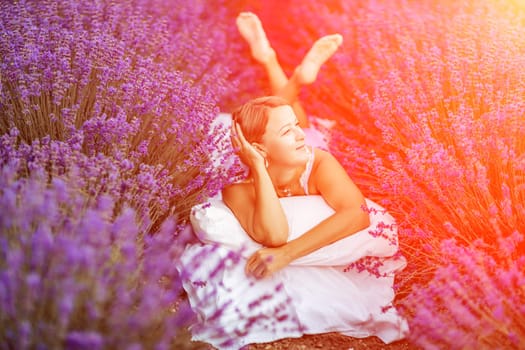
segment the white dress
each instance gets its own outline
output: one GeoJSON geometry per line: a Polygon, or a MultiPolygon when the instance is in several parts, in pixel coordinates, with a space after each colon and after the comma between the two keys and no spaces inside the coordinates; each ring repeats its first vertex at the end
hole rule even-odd
{"type": "MultiPolygon", "coordinates": [[[[337,332],[354,337],[377,336],[387,343],[404,338],[409,330],[406,320],[399,315],[392,304],[394,296],[393,285],[395,273],[405,267],[406,260],[398,254],[397,231],[393,218],[374,202],[367,200],[371,224],[368,228],[298,259],[269,277],[259,280],[246,276],[244,269],[247,258],[261,247],[246,234],[233,214],[218,196],[192,209],[191,220],[195,233],[201,242],[188,245],[177,263],[190,304],[198,319],[191,327],[192,339],[209,343],[218,349],[239,349],[248,344],[274,341],[279,339],[331,332],[337,332]]],[[[333,209],[329,207],[321,196],[309,195],[280,198],[289,223],[291,240],[299,236],[333,213],[333,209]]],[[[302,182],[308,184],[309,167],[302,182]]]]}

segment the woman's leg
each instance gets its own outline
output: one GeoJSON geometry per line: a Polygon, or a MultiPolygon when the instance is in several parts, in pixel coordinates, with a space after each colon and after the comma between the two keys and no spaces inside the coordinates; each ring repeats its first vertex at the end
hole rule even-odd
{"type": "Polygon", "coordinates": [[[301,87],[313,83],[316,79],[321,67],[336,51],[341,44],[343,39],[340,34],[333,34],[331,35],[323,36],[314,43],[299,65],[296,68],[288,81],[277,94],[287,99],[296,97],[301,87]]]}
{"type": "Polygon", "coordinates": [[[290,87],[286,88],[289,80],[281,66],[278,60],[275,52],[271,46],[267,38],[259,18],[255,14],[248,12],[243,12],[237,17],[236,24],[241,35],[248,43],[250,47],[252,56],[264,67],[268,77],[272,94],[284,97],[292,106],[301,126],[305,128],[309,126],[307,115],[298,99],[299,85],[296,90],[290,87]],[[280,93],[284,90],[285,94],[280,93]]]}
{"type": "Polygon", "coordinates": [[[237,26],[242,37],[247,41],[250,46],[252,56],[265,67],[268,77],[272,94],[283,97],[290,102],[298,119],[301,126],[305,128],[309,126],[308,118],[298,98],[299,91],[302,85],[307,85],[314,82],[321,66],[332,56],[341,44],[343,39],[340,34],[327,35],[317,40],[310,49],[292,75],[289,80],[279,63],[275,52],[271,46],[267,38],[259,18],[255,14],[248,12],[243,12],[237,18],[237,26]]]}

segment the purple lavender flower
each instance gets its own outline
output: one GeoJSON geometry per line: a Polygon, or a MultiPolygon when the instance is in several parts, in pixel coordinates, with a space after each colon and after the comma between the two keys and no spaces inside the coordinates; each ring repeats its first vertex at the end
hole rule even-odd
{"type": "MultiPolygon", "coordinates": [[[[122,3],[100,0],[88,3],[43,1],[1,2],[0,27],[0,91],[0,316],[0,340],[8,347],[17,348],[32,344],[50,348],[123,348],[127,347],[162,348],[173,341],[192,317],[188,307],[174,308],[181,298],[182,286],[173,263],[185,245],[175,237],[187,235],[185,221],[192,205],[219,190],[229,178],[226,170],[213,168],[210,154],[223,154],[209,128],[218,111],[218,102],[225,93],[228,73],[219,63],[228,39],[216,28],[226,25],[225,8],[218,8],[215,15],[203,15],[207,3],[179,3],[175,6],[164,1],[152,0],[122,3]]],[[[230,79],[228,86],[235,86],[235,79],[230,79]]]]}

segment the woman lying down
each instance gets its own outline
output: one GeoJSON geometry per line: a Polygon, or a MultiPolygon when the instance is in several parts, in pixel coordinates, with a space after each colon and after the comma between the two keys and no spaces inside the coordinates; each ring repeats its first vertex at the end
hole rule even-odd
{"type": "Polygon", "coordinates": [[[257,98],[246,103],[232,113],[231,141],[239,156],[250,172],[246,178],[223,189],[222,195],[192,209],[191,222],[201,243],[188,245],[178,265],[189,300],[197,319],[191,330],[193,339],[209,343],[219,349],[239,349],[246,345],[311,334],[338,332],[351,337],[377,336],[386,343],[402,339],[408,332],[408,325],[392,305],[394,297],[393,285],[395,273],[405,267],[405,260],[398,254],[397,233],[394,221],[380,206],[365,198],[340,164],[330,153],[307,144],[302,127],[308,121],[297,99],[300,87],[314,82],[321,65],[333,55],[342,42],[342,37],[338,34],[323,37],[316,41],[289,79],[284,74],[268,41],[258,18],[252,13],[241,13],[237,20],[239,31],[250,45],[254,58],[264,65],[268,73],[274,96],[257,98]]]}

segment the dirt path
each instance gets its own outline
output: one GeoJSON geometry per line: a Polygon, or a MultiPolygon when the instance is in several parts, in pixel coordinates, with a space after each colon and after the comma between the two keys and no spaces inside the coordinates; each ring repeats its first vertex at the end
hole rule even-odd
{"type": "MultiPolygon", "coordinates": [[[[407,341],[400,341],[386,345],[378,337],[372,337],[361,339],[353,338],[344,336],[337,333],[328,333],[317,335],[306,335],[300,338],[288,338],[269,343],[257,344],[249,345],[246,350],[384,350],[421,350],[416,346],[411,344],[407,341]]],[[[190,350],[209,350],[216,349],[205,343],[193,342],[190,350]]],[[[189,336],[185,339],[189,341],[189,336]]]]}
{"type": "Polygon", "coordinates": [[[382,349],[391,350],[419,350],[419,348],[406,341],[400,341],[387,345],[383,343],[378,337],[372,337],[361,339],[353,338],[344,336],[337,333],[329,333],[318,335],[307,335],[297,339],[285,339],[271,343],[261,344],[254,344],[249,346],[248,350],[332,350],[378,350],[382,349]]]}

